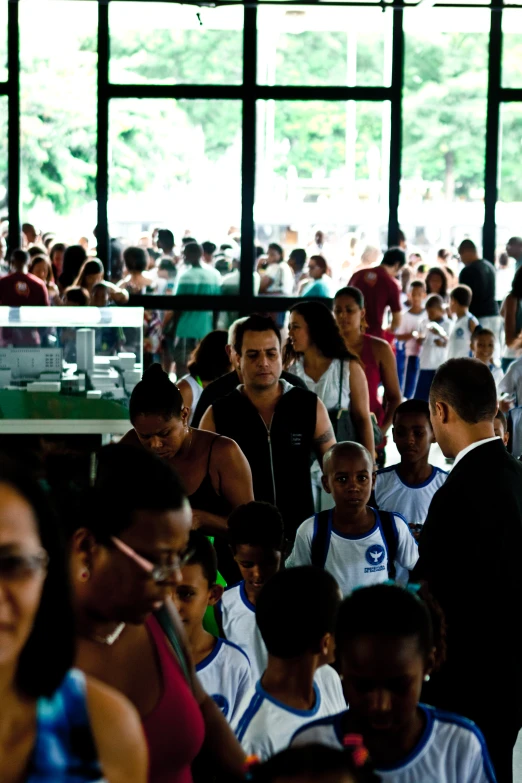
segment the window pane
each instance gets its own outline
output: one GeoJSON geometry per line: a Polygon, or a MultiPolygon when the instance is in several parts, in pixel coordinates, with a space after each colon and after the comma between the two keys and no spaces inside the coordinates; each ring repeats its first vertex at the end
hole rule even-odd
{"type": "Polygon", "coordinates": [[[484,176],[488,50],[489,12],[475,9],[432,9],[421,12],[413,9],[405,12],[406,47],[405,56],[405,84],[403,126],[403,148],[400,214],[400,222],[410,244],[427,253],[429,262],[439,247],[457,245],[466,235],[480,244],[484,214],[484,176]]]}
{"type": "Polygon", "coordinates": [[[22,219],[36,224],[43,230],[52,230],[68,241],[78,241],[79,237],[92,232],[96,219],[95,190],[96,166],[97,56],[96,52],[97,4],[84,0],[22,0],[20,6],[21,74],[21,163],[22,219]]]}
{"type": "Polygon", "coordinates": [[[236,84],[242,83],[243,7],[202,8],[163,2],[110,2],[110,13],[111,51],[110,80],[115,83],[166,84],[236,84]]]}
{"type": "Polygon", "coordinates": [[[520,236],[522,232],[521,210],[522,198],[522,104],[502,104],[501,109],[500,159],[499,187],[496,213],[497,231],[497,244],[502,245],[512,236],[520,236]]]}
{"type": "Polygon", "coordinates": [[[121,238],[128,244],[137,242],[141,233],[159,227],[171,228],[178,244],[184,235],[192,235],[199,241],[211,240],[218,245],[224,240],[230,227],[239,227],[241,216],[241,107],[240,101],[119,99],[110,103],[110,189],[109,216],[112,236],[121,238]]]}
{"type": "Polygon", "coordinates": [[[329,86],[389,85],[391,78],[391,54],[392,14],[371,8],[357,8],[269,7],[258,8],[258,84],[329,86]]]}
{"type": "Polygon", "coordinates": [[[258,109],[257,169],[255,215],[257,242],[265,248],[272,241],[283,245],[288,251],[296,247],[306,247],[318,253],[313,243],[315,232],[319,229],[325,233],[328,247],[324,252],[332,269],[335,282],[344,281],[352,241],[379,246],[386,236],[388,217],[388,192],[390,103],[297,101],[259,101],[258,109]]]}
{"type": "Polygon", "coordinates": [[[503,10],[503,48],[502,79],[504,87],[511,87],[518,88],[522,86],[522,48],[521,44],[522,28],[522,9],[503,10]]]}
{"type": "Polygon", "coordinates": [[[7,22],[8,14],[7,9],[8,7],[7,0],[0,0],[0,82],[5,82],[8,76],[7,67],[7,22]]]}

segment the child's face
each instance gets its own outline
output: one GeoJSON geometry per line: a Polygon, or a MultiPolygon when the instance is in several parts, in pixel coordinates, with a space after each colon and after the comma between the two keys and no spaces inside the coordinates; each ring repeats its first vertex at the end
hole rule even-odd
{"type": "Polygon", "coordinates": [[[493,336],[487,334],[485,335],[480,335],[476,338],[472,340],[472,352],[474,357],[485,363],[489,364],[493,356],[495,347],[495,340],[493,336]]]}
{"type": "Polygon", "coordinates": [[[435,441],[429,419],[424,415],[420,413],[409,413],[407,414],[399,414],[396,419],[393,429],[393,438],[403,462],[413,464],[428,458],[431,444],[435,441]]]}
{"type": "Polygon", "coordinates": [[[368,503],[374,483],[373,467],[363,452],[359,454],[347,455],[340,454],[332,456],[328,464],[328,473],[322,477],[323,486],[326,492],[332,495],[337,510],[350,515],[354,515],[361,511],[368,503]]]}
{"type": "Polygon", "coordinates": [[[420,308],[423,306],[424,301],[425,297],[425,292],[420,286],[416,286],[411,288],[410,294],[410,298],[413,306],[420,308]]]}
{"type": "Polygon", "coordinates": [[[507,448],[509,440],[509,433],[505,431],[502,423],[500,419],[496,418],[494,420],[494,432],[495,436],[500,437],[507,448]]]}
{"type": "Polygon", "coordinates": [[[282,554],[282,552],[277,550],[267,549],[261,546],[257,546],[246,544],[240,544],[236,546],[234,558],[240,570],[242,577],[249,589],[249,593],[257,597],[262,588],[267,581],[280,570],[282,554]]]}
{"type": "Polygon", "coordinates": [[[432,321],[438,322],[443,319],[444,313],[443,309],[439,306],[431,306],[426,308],[427,310],[428,318],[432,321]]]}
{"type": "Polygon", "coordinates": [[[186,565],[182,570],[182,578],[181,583],[176,585],[172,597],[183,623],[187,629],[189,636],[193,629],[202,626],[203,620],[207,607],[215,605],[223,593],[223,588],[218,585],[209,585],[200,564],[186,565]]]}
{"type": "Polygon", "coordinates": [[[458,311],[459,306],[455,299],[452,297],[450,297],[449,308],[450,313],[456,315],[458,311]]]}
{"type": "Polygon", "coordinates": [[[347,643],[341,658],[341,671],[344,693],[357,727],[369,743],[370,736],[374,742],[386,734],[400,735],[414,720],[424,677],[430,669],[419,650],[417,637],[386,637],[376,634],[359,636],[347,643]]]}

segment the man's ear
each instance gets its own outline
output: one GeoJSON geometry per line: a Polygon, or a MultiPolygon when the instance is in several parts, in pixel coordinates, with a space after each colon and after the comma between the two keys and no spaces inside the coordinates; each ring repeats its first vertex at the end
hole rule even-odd
{"type": "Polygon", "coordinates": [[[208,606],[215,606],[221,599],[223,595],[224,591],[224,587],[218,584],[214,584],[210,589],[209,594],[208,606]]]}
{"type": "Polygon", "coordinates": [[[450,406],[446,402],[440,401],[435,402],[435,409],[436,415],[443,424],[447,424],[449,422],[450,414],[450,406]]]}
{"type": "Polygon", "coordinates": [[[327,494],[331,494],[331,491],[328,484],[328,477],[323,474],[321,478],[322,486],[324,490],[327,494]]]}

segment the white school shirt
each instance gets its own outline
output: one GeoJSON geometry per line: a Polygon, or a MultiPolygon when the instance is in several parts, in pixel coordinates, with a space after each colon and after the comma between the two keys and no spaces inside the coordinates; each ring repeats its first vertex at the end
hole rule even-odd
{"type": "MultiPolygon", "coordinates": [[[[435,341],[441,338],[437,334],[426,330],[431,323],[433,323],[426,319],[421,323],[420,330],[426,334],[424,342],[422,343],[420,357],[420,369],[437,370],[439,366],[446,361],[448,352],[448,344],[441,346],[436,345],[435,341]]],[[[450,335],[451,321],[448,317],[444,316],[441,321],[436,324],[445,331],[446,335],[450,335]]]]}
{"type": "Polygon", "coordinates": [[[340,701],[337,687],[331,688],[331,682],[319,682],[317,676],[323,669],[332,669],[327,666],[319,668],[314,679],[315,703],[311,710],[297,710],[284,704],[267,693],[259,680],[246,694],[240,707],[240,717],[231,725],[246,755],[256,754],[262,762],[287,747],[296,731],[307,723],[318,718],[335,715],[340,702],[345,710],[344,698],[340,701]]]}
{"type": "Polygon", "coordinates": [[[409,525],[424,524],[433,495],[446,481],[448,473],[434,466],[430,477],[420,485],[409,485],[402,480],[397,471],[398,465],[378,470],[375,485],[375,498],[379,508],[391,512],[398,512],[403,516],[409,525]]]}
{"type": "MultiPolygon", "coordinates": [[[[330,512],[330,532],[324,569],[334,576],[344,596],[349,595],[355,588],[386,582],[389,577],[388,554],[387,545],[382,531],[381,522],[378,511],[374,509],[376,521],[372,529],[361,536],[348,536],[337,531],[332,527],[333,511],[330,512]]],[[[400,514],[393,513],[398,542],[396,564],[404,569],[412,570],[418,559],[418,551],[417,544],[406,522],[400,514]]],[[[287,568],[311,564],[311,548],[317,523],[315,516],[308,519],[298,528],[293,549],[285,564],[287,568]]]]}
{"type": "Polygon", "coordinates": [[[468,358],[471,354],[471,341],[472,333],[469,324],[471,320],[477,327],[480,321],[474,316],[470,312],[454,321],[451,329],[448,346],[448,359],[457,358],[468,358]]]}
{"type": "MultiPolygon", "coordinates": [[[[424,310],[417,314],[411,313],[408,309],[402,313],[401,325],[400,323],[399,332],[404,334],[418,331],[422,321],[426,319],[426,314],[424,310]]],[[[406,355],[407,357],[420,355],[421,347],[414,337],[404,342],[406,355]]]]}
{"type": "MultiPolygon", "coordinates": [[[[475,724],[467,719],[457,715],[440,711],[424,704],[419,704],[426,717],[426,727],[416,747],[402,763],[393,767],[375,770],[383,783],[495,783],[495,776],[483,735],[475,724]]],[[[311,743],[317,743],[338,749],[343,749],[342,720],[343,715],[339,714],[322,720],[318,720],[298,731],[291,741],[291,747],[303,746],[311,743]]]]}
{"type": "Polygon", "coordinates": [[[516,397],[516,405],[522,405],[522,358],[511,363],[504,376],[497,387],[500,394],[507,393],[516,397]]]}
{"type": "Polygon", "coordinates": [[[493,364],[488,364],[489,368],[492,374],[498,392],[501,383],[504,377],[504,374],[501,368],[493,364]]]}
{"type": "Polygon", "coordinates": [[[199,680],[207,694],[211,697],[221,710],[225,718],[230,722],[237,716],[238,708],[245,694],[252,685],[253,681],[250,663],[244,651],[229,641],[219,638],[212,653],[195,666],[199,680]]]}

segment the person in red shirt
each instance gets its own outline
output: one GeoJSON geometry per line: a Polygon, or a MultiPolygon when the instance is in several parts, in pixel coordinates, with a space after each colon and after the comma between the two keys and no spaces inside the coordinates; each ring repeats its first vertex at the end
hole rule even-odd
{"type": "Polygon", "coordinates": [[[351,279],[349,285],[360,290],[364,296],[366,310],[367,334],[386,339],[389,343],[393,343],[395,332],[400,325],[401,317],[400,285],[396,279],[396,275],[406,262],[406,255],[399,247],[387,250],[381,262],[380,266],[362,269],[354,274],[351,279]],[[391,309],[392,319],[389,330],[382,329],[384,312],[387,307],[391,309]]]}
{"type": "Polygon", "coordinates": [[[27,306],[49,306],[49,298],[46,286],[43,281],[28,272],[29,254],[22,250],[15,250],[11,257],[11,273],[0,279],[0,305],[12,307],[27,306]]]}

